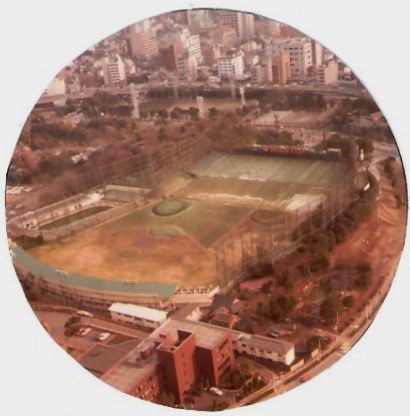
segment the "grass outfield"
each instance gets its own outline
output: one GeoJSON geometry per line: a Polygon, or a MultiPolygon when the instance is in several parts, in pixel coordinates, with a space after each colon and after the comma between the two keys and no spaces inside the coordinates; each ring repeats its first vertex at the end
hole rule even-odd
{"type": "MultiPolygon", "coordinates": [[[[154,213],[152,209],[155,204],[142,208],[111,222],[104,226],[109,229],[122,230],[128,229],[132,227],[148,227],[154,229],[154,235],[158,235],[162,227],[167,231],[172,226],[176,227],[205,247],[209,247],[223,235],[235,224],[247,215],[250,211],[248,208],[240,206],[231,206],[208,203],[200,201],[190,201],[190,206],[185,210],[179,214],[168,216],[159,216],[154,213]]],[[[164,232],[164,236],[167,236],[167,232],[164,232]]]]}
{"type": "Polygon", "coordinates": [[[224,178],[234,178],[252,181],[267,181],[285,184],[296,184],[320,187],[329,187],[338,182],[347,174],[350,169],[349,165],[345,162],[324,160],[271,156],[235,154],[211,153],[199,162],[191,171],[198,176],[202,176],[224,178]]]}

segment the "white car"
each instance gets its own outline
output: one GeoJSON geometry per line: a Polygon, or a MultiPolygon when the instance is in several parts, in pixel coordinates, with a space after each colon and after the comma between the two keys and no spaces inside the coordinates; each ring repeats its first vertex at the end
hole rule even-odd
{"type": "Polygon", "coordinates": [[[82,310],[79,310],[75,313],[77,313],[77,315],[88,317],[93,317],[93,314],[90,313],[86,311],[82,310]]]}
{"type": "Polygon", "coordinates": [[[84,336],[91,332],[91,328],[89,327],[84,327],[86,328],[82,328],[79,333],[80,336],[84,336]]]}
{"type": "Polygon", "coordinates": [[[215,387],[211,387],[210,389],[210,393],[211,392],[218,396],[222,396],[223,395],[223,391],[215,387]]]}
{"type": "Polygon", "coordinates": [[[111,334],[107,332],[103,332],[101,333],[97,336],[97,340],[102,341],[106,340],[110,335],[111,334]]]}

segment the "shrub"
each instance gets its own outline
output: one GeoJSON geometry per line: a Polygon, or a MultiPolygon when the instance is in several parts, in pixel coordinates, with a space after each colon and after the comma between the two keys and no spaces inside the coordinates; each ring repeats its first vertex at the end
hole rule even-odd
{"type": "Polygon", "coordinates": [[[343,297],[342,302],[343,307],[348,308],[349,308],[353,307],[355,302],[355,298],[351,295],[346,295],[348,296],[343,297]]]}

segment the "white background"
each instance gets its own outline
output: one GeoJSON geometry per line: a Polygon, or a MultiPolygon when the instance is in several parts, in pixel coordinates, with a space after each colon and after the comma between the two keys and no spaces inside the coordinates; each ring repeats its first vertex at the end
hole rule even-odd
{"type": "MultiPolygon", "coordinates": [[[[131,23],[163,12],[190,7],[224,7],[255,12],[292,25],[324,44],[349,64],[369,89],[387,117],[396,136],[407,171],[410,163],[409,126],[409,28],[406,2],[399,0],[369,2],[353,0],[335,1],[324,0],[242,1],[181,1],[73,0],[16,0],[2,3],[0,17],[1,52],[0,81],[1,195],[3,199],[6,170],[21,128],[32,107],[48,84],[60,69],[91,45],[131,23]]],[[[46,335],[25,300],[11,265],[6,246],[4,215],[4,200],[0,205],[0,330],[0,415],[52,415],[123,414],[171,415],[182,412],[153,405],[127,396],[106,386],[80,367],[46,335]]],[[[410,415],[409,387],[409,279],[407,273],[410,269],[409,250],[406,246],[392,289],[374,323],[359,343],[338,363],[305,385],[267,402],[229,412],[237,416],[249,413],[291,415],[322,415],[393,414],[397,416],[410,415]]]]}

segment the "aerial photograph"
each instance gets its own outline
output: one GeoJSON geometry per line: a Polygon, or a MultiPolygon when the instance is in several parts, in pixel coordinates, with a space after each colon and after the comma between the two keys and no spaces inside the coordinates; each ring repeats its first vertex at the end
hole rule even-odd
{"type": "Polygon", "coordinates": [[[192,9],[166,13],[132,24],[89,48],[62,69],[49,84],[27,117],[10,162],[6,180],[6,225],[10,257],[27,300],[44,329],[62,349],[92,375],[121,392],[162,406],[199,411],[222,411],[269,400],[309,381],[345,356],[372,323],[390,289],[402,253],[406,229],[407,195],[403,165],[392,131],[380,108],[349,66],[326,47],[291,26],[258,15],[226,9],[192,9]]]}

